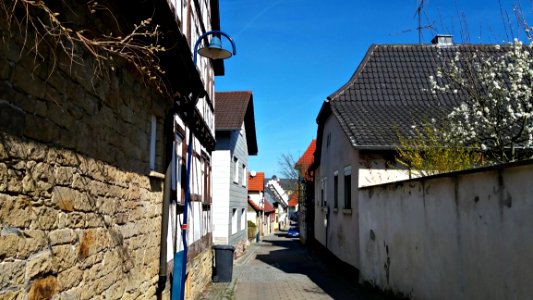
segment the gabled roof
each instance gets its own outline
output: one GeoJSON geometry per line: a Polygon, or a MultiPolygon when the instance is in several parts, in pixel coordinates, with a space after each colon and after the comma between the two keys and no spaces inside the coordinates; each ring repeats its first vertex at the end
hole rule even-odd
{"type": "Polygon", "coordinates": [[[314,156],[316,148],[316,139],[313,139],[308,147],[304,153],[295,164],[295,168],[300,171],[301,175],[305,175],[306,172],[313,163],[314,159],[314,156]]]}
{"type": "Polygon", "coordinates": [[[261,209],[254,201],[249,198],[247,200],[249,205],[257,212],[262,210],[261,209]]]}
{"type": "Polygon", "coordinates": [[[267,212],[274,212],[275,210],[274,206],[268,201],[269,200],[264,199],[264,211],[267,212]]]}
{"type": "Polygon", "coordinates": [[[256,172],[255,176],[251,177],[251,172],[248,172],[248,191],[264,191],[265,184],[264,181],[264,172],[256,172]]]}
{"type": "Polygon", "coordinates": [[[456,53],[469,54],[480,52],[491,54],[500,51],[493,45],[456,45],[445,47],[430,44],[426,45],[372,45],[350,80],[338,90],[329,96],[323,105],[317,118],[319,128],[317,136],[319,145],[321,145],[323,124],[332,113],[355,149],[382,150],[394,150],[398,144],[397,133],[407,136],[413,135],[412,126],[421,122],[428,121],[432,118],[438,119],[448,114],[452,108],[460,104],[466,95],[460,91],[456,93],[432,93],[429,77],[436,76],[439,69],[454,58],[456,53]]]}
{"type": "Polygon", "coordinates": [[[263,205],[264,207],[262,208],[252,200],[249,197],[248,199],[248,203],[256,212],[263,211],[267,213],[270,212],[274,212],[275,210],[274,206],[267,200],[265,199],[263,199],[263,205]]]}
{"type": "Polygon", "coordinates": [[[290,201],[289,199],[288,206],[291,207],[296,207],[298,204],[298,197],[297,193],[293,193],[291,196],[290,201]]]}
{"type": "Polygon", "coordinates": [[[246,133],[248,151],[249,155],[256,155],[258,152],[256,133],[253,100],[253,95],[251,91],[230,91],[226,92],[215,92],[215,127],[216,131],[226,131],[241,130],[244,122],[246,133]]]}

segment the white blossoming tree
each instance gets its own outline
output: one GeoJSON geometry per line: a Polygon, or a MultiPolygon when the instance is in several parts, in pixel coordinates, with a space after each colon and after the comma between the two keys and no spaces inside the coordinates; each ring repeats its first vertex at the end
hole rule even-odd
{"type": "Polygon", "coordinates": [[[465,100],[447,116],[450,123],[450,139],[469,147],[479,147],[489,161],[496,163],[531,158],[533,153],[533,47],[516,40],[511,45],[497,46],[490,52],[459,53],[438,72],[436,77],[430,77],[433,93],[460,93],[465,100]]]}

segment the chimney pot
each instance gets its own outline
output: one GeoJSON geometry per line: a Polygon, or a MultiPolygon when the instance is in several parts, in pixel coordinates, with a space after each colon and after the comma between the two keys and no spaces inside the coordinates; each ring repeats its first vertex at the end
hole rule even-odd
{"type": "Polygon", "coordinates": [[[446,47],[453,46],[453,36],[448,34],[437,34],[431,41],[431,43],[436,45],[440,47],[446,47]]]}

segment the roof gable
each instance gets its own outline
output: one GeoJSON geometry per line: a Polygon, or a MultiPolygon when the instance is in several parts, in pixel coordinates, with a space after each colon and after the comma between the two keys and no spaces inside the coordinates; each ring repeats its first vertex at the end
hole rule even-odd
{"type": "Polygon", "coordinates": [[[308,169],[312,164],[314,160],[314,155],[316,148],[316,139],[313,139],[308,147],[304,153],[295,164],[297,168],[304,169],[308,169]]]}
{"type": "Polygon", "coordinates": [[[257,140],[256,135],[254,110],[253,103],[253,95],[251,91],[229,91],[227,92],[216,92],[215,95],[216,104],[215,113],[215,125],[216,131],[226,131],[241,130],[243,123],[246,131],[247,143],[249,155],[256,155],[258,152],[257,140]]]}

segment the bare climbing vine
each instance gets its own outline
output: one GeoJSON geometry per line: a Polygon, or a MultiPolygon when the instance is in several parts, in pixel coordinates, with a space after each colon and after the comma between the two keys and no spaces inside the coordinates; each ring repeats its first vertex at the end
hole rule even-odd
{"type": "MultiPolygon", "coordinates": [[[[129,63],[142,75],[145,83],[153,86],[162,94],[168,93],[163,77],[164,73],[159,63],[158,54],[167,50],[158,43],[161,36],[158,25],[152,25],[152,19],[148,18],[135,25],[128,34],[114,36],[112,32],[108,34],[97,34],[87,28],[75,29],[73,20],[60,20],[61,13],[52,9],[45,0],[5,0],[0,2],[0,12],[9,32],[14,34],[21,33],[23,40],[23,48],[32,51],[37,59],[44,59],[43,52],[49,53],[53,60],[51,75],[57,65],[57,51],[65,53],[72,64],[84,65],[84,56],[82,52],[84,48],[96,62],[94,73],[95,77],[101,77],[105,70],[111,69],[113,72],[121,59],[129,63]],[[45,47],[55,51],[46,51],[45,47]]],[[[86,3],[89,15],[93,15],[99,10],[107,10],[114,22],[118,24],[111,11],[95,0],[91,0],[86,3]]],[[[63,0],[62,5],[68,9],[68,3],[63,0]]]]}

